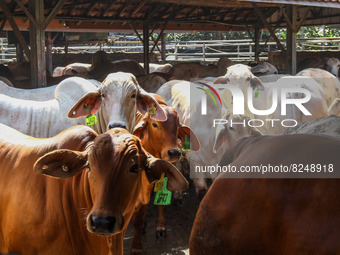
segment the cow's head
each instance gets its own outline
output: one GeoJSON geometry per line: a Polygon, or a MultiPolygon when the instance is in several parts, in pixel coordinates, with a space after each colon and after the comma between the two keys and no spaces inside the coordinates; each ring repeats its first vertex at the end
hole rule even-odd
{"type": "Polygon", "coordinates": [[[241,138],[246,137],[253,135],[263,135],[256,127],[245,126],[239,123],[248,123],[249,117],[242,115],[235,115],[228,113],[223,117],[227,120],[227,124],[221,124],[216,127],[214,143],[213,150],[215,154],[223,146],[229,148],[241,138]],[[236,124],[232,125],[232,122],[236,124]]]}
{"type": "Polygon", "coordinates": [[[117,72],[108,75],[96,92],[91,92],[82,97],[71,109],[68,114],[68,118],[76,118],[86,116],[89,114],[89,106],[92,114],[96,113],[99,109],[98,116],[100,123],[99,131],[103,133],[107,130],[112,128],[119,127],[127,129],[129,132],[133,132],[136,110],[137,109],[143,114],[147,113],[150,109],[152,112],[151,118],[158,121],[166,121],[166,116],[163,110],[154,98],[148,93],[143,90],[138,84],[135,76],[129,73],[117,72]]]}
{"type": "Polygon", "coordinates": [[[151,182],[160,177],[163,172],[169,178],[167,188],[171,191],[180,191],[188,189],[188,183],[181,173],[169,162],[151,157],[142,147],[140,139],[121,128],[114,128],[96,137],[93,144],[86,150],[82,152],[62,149],[50,152],[46,154],[37,160],[34,166],[35,172],[60,178],[71,177],[83,171],[84,184],[90,197],[89,213],[87,217],[87,228],[89,232],[107,236],[119,233],[126,228],[136,207],[141,202],[148,203],[150,196],[144,196],[140,195],[150,189],[151,182]],[[140,202],[141,196],[144,200],[140,202]]]}
{"type": "Polygon", "coordinates": [[[243,91],[246,92],[246,91],[250,86],[254,91],[255,89],[264,90],[263,84],[262,83],[259,78],[253,75],[250,67],[242,64],[237,64],[228,67],[227,72],[225,76],[218,77],[214,82],[214,84],[229,84],[234,85],[238,87],[243,91]]]}
{"type": "Polygon", "coordinates": [[[199,140],[190,128],[184,125],[179,122],[179,116],[177,111],[175,108],[163,105],[162,107],[167,117],[167,121],[161,122],[151,119],[149,114],[144,115],[143,119],[136,126],[134,130],[134,135],[138,136],[141,140],[144,148],[155,157],[163,159],[172,162],[179,160],[181,153],[181,149],[179,146],[178,138],[183,144],[186,140],[191,143],[191,150],[198,151],[200,147],[199,140]]]}

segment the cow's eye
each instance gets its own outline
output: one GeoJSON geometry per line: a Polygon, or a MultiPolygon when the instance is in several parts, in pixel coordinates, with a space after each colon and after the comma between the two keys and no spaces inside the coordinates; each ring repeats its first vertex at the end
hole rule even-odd
{"type": "Polygon", "coordinates": [[[152,126],[156,128],[158,128],[158,125],[156,123],[152,123],[152,126]]]}
{"type": "Polygon", "coordinates": [[[130,97],[134,99],[135,97],[136,99],[136,94],[134,94],[130,97]]]}
{"type": "Polygon", "coordinates": [[[105,98],[105,95],[103,94],[100,95],[102,96],[100,97],[105,98]]]}
{"type": "Polygon", "coordinates": [[[229,130],[235,131],[236,130],[232,127],[229,127],[229,130]]]}
{"type": "Polygon", "coordinates": [[[137,164],[133,165],[129,170],[129,172],[136,173],[138,172],[139,165],[137,164]]]}

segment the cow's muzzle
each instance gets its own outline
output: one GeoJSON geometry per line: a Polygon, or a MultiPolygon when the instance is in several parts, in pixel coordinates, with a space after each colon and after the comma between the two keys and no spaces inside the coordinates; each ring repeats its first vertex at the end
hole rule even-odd
{"type": "Polygon", "coordinates": [[[92,215],[89,218],[90,227],[93,232],[97,234],[104,235],[110,235],[114,233],[115,227],[117,223],[116,218],[114,217],[99,217],[92,215]]]}

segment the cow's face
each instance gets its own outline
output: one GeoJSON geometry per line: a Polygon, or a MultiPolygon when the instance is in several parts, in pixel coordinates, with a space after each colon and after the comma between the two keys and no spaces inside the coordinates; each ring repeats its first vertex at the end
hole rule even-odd
{"type": "Polygon", "coordinates": [[[340,60],[336,58],[332,57],[334,58],[331,58],[327,59],[326,66],[326,70],[333,74],[335,76],[339,79],[340,67],[340,60]]]}
{"type": "Polygon", "coordinates": [[[136,108],[143,113],[149,112],[150,108],[153,113],[152,118],[161,121],[166,120],[166,115],[155,99],[139,87],[135,77],[131,73],[116,72],[108,75],[96,93],[89,93],[79,100],[69,112],[68,117],[73,118],[88,116],[88,106],[91,106],[92,111],[90,112],[93,114],[99,110],[98,114],[100,130],[103,133],[109,129],[117,127],[124,128],[130,132],[133,131],[135,120],[136,108]]]}
{"type": "Polygon", "coordinates": [[[107,236],[122,232],[127,226],[136,207],[140,202],[147,203],[149,199],[142,196],[146,190],[150,190],[150,182],[161,176],[162,172],[169,178],[168,189],[174,191],[187,189],[188,183],[180,172],[171,164],[165,161],[153,158],[148,155],[141,146],[140,139],[129,133],[124,129],[118,128],[110,130],[104,134],[97,136],[94,141],[87,151],[82,152],[78,152],[67,150],[57,150],[49,153],[39,159],[34,166],[35,171],[41,173],[58,177],[69,177],[73,176],[83,169],[88,170],[83,173],[85,185],[89,189],[89,193],[92,201],[86,223],[88,231],[101,235],[107,236]],[[145,200],[140,201],[141,197],[145,200]]]}
{"type": "Polygon", "coordinates": [[[185,139],[192,144],[192,150],[196,151],[199,150],[199,142],[196,136],[190,129],[190,128],[180,124],[178,112],[175,108],[167,106],[162,106],[162,107],[166,114],[167,120],[163,122],[156,121],[150,118],[148,114],[144,116],[143,120],[135,127],[134,134],[140,138],[142,142],[144,148],[151,154],[155,157],[171,162],[175,162],[180,159],[181,153],[181,149],[178,142],[185,142],[185,139]]]}
{"type": "Polygon", "coordinates": [[[262,83],[257,77],[253,75],[250,69],[250,67],[242,64],[237,64],[228,67],[227,72],[225,76],[218,77],[214,82],[214,84],[229,84],[234,85],[240,88],[242,91],[246,92],[246,90],[250,87],[255,90],[255,89],[264,90],[263,84],[262,83]]]}

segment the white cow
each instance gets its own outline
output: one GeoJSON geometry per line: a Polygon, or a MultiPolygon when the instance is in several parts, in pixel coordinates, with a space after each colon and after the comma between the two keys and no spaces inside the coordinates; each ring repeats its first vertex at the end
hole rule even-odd
{"type": "MultiPolygon", "coordinates": [[[[198,87],[202,88],[205,86],[184,81],[173,80],[164,84],[156,93],[162,96],[166,101],[170,105],[178,111],[180,118],[180,122],[190,127],[194,132],[200,141],[201,147],[200,151],[195,152],[191,151],[189,156],[190,168],[190,174],[195,184],[196,191],[199,195],[203,195],[208,188],[205,179],[208,178],[215,178],[217,173],[210,174],[205,172],[200,173],[195,171],[197,167],[216,166],[219,162],[224,152],[235,142],[240,138],[244,136],[248,136],[254,134],[259,134],[258,130],[251,128],[248,126],[239,129],[235,127],[235,130],[225,129],[229,132],[228,141],[215,153],[213,152],[215,144],[222,144],[223,136],[216,136],[213,124],[213,119],[221,119],[230,120],[230,115],[228,109],[223,105],[216,105],[211,99],[207,100],[207,114],[202,116],[201,112],[202,108],[201,103],[201,99],[205,92],[197,88],[198,87]],[[215,140],[219,138],[219,142],[215,140]]],[[[235,116],[238,120],[246,118],[245,116],[235,116]]],[[[226,126],[224,124],[221,129],[226,126]]]]}
{"type": "MultiPolygon", "coordinates": [[[[39,101],[44,101],[52,99],[56,98],[55,97],[55,91],[58,85],[55,85],[47,87],[32,89],[22,89],[9,86],[3,82],[1,80],[0,83],[0,94],[2,94],[15,98],[28,100],[39,101]]],[[[98,87],[102,84],[100,82],[92,79],[87,80],[92,83],[97,87],[98,87]]]]}
{"type": "Polygon", "coordinates": [[[166,118],[165,113],[154,98],[140,88],[135,78],[132,74],[119,72],[108,75],[102,85],[98,88],[89,81],[78,77],[73,77],[63,80],[57,87],[55,93],[55,98],[47,101],[35,101],[12,98],[5,95],[0,95],[0,122],[18,130],[23,133],[36,137],[51,137],[74,125],[85,124],[85,116],[89,115],[89,111],[97,116],[98,122],[91,127],[98,133],[103,133],[107,130],[114,127],[124,127],[131,133],[134,127],[135,115],[137,107],[140,112],[145,113],[151,108],[155,114],[150,117],[163,122],[166,118]]]}
{"type": "Polygon", "coordinates": [[[331,136],[336,137],[340,139],[340,117],[336,116],[330,116],[328,117],[322,118],[314,120],[315,121],[301,123],[299,124],[295,127],[289,128],[284,131],[283,135],[292,134],[318,134],[331,136]]]}
{"type": "Polygon", "coordinates": [[[340,116],[340,98],[336,98],[330,106],[329,105],[328,111],[328,115],[331,116],[331,115],[340,116]]]}
{"type": "Polygon", "coordinates": [[[335,76],[338,78],[336,79],[340,79],[339,74],[340,64],[340,60],[337,58],[331,57],[333,58],[329,58],[326,60],[325,69],[331,73],[335,76]]]}
{"type": "Polygon", "coordinates": [[[340,83],[339,81],[334,75],[327,71],[322,69],[316,68],[308,68],[303,70],[296,74],[296,76],[302,76],[311,77],[315,79],[320,85],[323,89],[327,104],[328,107],[333,103],[336,98],[340,98],[340,83]]]}
{"type": "MultiPolygon", "coordinates": [[[[149,73],[158,72],[164,73],[168,73],[173,66],[170,63],[162,64],[149,63],[149,73]]],[[[143,67],[144,67],[144,63],[138,63],[143,67]]]]}
{"type": "Polygon", "coordinates": [[[267,62],[261,62],[255,66],[251,67],[251,71],[254,75],[259,76],[263,75],[278,74],[278,72],[277,68],[273,65],[267,62]]]}
{"type": "MultiPolygon", "coordinates": [[[[229,67],[227,74],[223,77],[217,78],[214,83],[225,83],[236,86],[243,91],[244,99],[244,114],[252,119],[260,119],[257,122],[260,131],[265,134],[277,135],[282,133],[288,124],[286,124],[281,122],[287,119],[292,119],[299,123],[300,122],[308,121],[327,116],[327,106],[323,91],[320,85],[313,78],[298,76],[289,76],[283,77],[272,83],[263,83],[256,77],[252,74],[249,67],[240,64],[229,67]],[[304,107],[313,115],[308,116],[303,113],[296,107],[292,105],[288,105],[286,111],[287,111],[286,115],[282,115],[281,110],[281,89],[289,88],[292,91],[296,89],[307,89],[311,94],[311,98],[308,102],[304,103],[304,107]],[[266,110],[270,109],[273,103],[273,97],[278,99],[277,106],[274,112],[262,115],[254,113],[254,110],[250,110],[248,103],[248,88],[253,88],[252,93],[252,104],[256,110],[266,110]],[[276,97],[274,93],[276,90],[278,93],[276,97]]],[[[221,97],[228,109],[233,109],[233,97],[230,91],[226,89],[221,93],[221,97]]],[[[300,93],[288,93],[286,98],[293,99],[301,99],[305,97],[300,93]]],[[[291,122],[289,125],[295,124],[295,122],[291,122]]]]}

